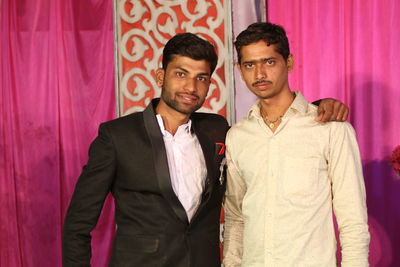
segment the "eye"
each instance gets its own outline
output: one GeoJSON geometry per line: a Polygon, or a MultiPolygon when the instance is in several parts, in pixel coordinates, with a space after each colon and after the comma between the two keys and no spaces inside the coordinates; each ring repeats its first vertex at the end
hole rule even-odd
{"type": "Polygon", "coordinates": [[[199,76],[198,75],[197,80],[203,82],[208,82],[209,81],[209,77],[205,76],[199,76]]]}
{"type": "Polygon", "coordinates": [[[267,65],[271,66],[275,65],[275,62],[277,62],[273,59],[267,59],[266,62],[267,65]]]}
{"type": "Polygon", "coordinates": [[[183,72],[176,72],[176,76],[180,78],[184,78],[185,77],[185,73],[183,72]]]}
{"type": "Polygon", "coordinates": [[[247,62],[243,64],[244,67],[250,69],[248,68],[253,68],[254,66],[254,64],[250,62],[247,62]]]}

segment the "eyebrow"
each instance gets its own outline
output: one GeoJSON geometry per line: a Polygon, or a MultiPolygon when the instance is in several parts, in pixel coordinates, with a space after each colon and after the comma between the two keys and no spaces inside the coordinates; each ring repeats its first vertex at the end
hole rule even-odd
{"type": "MultiPolygon", "coordinates": [[[[211,77],[210,73],[204,72],[205,73],[199,73],[195,75],[197,76],[206,76],[211,77]]],[[[180,70],[186,73],[189,73],[189,71],[184,68],[180,67],[176,67],[176,69],[180,70]]]]}
{"type": "Polygon", "coordinates": [[[251,63],[264,62],[270,60],[275,60],[278,58],[274,57],[267,57],[269,58],[265,58],[250,60],[244,61],[243,60],[241,64],[251,63]]]}

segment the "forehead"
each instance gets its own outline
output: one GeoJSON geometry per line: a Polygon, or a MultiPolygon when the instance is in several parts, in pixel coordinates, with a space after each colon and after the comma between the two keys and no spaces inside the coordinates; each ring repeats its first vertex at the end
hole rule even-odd
{"type": "Polygon", "coordinates": [[[245,61],[250,61],[257,60],[265,58],[284,58],[276,51],[275,46],[277,45],[272,44],[268,46],[266,42],[262,40],[260,40],[260,41],[252,43],[248,45],[242,47],[240,51],[241,55],[241,58],[242,62],[245,61]]]}
{"type": "Polygon", "coordinates": [[[179,69],[183,69],[188,72],[195,73],[203,73],[211,74],[210,63],[205,60],[196,60],[189,57],[184,56],[180,55],[175,55],[171,58],[173,59],[168,63],[167,70],[179,69]]]}

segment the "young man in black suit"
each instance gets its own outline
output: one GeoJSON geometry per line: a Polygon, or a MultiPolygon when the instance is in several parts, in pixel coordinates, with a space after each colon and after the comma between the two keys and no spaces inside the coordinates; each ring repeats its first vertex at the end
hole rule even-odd
{"type": "Polygon", "coordinates": [[[214,47],[208,42],[190,33],[176,35],[168,42],[163,51],[163,68],[156,71],[157,84],[162,88],[161,98],[153,100],[144,111],[101,124],[99,134],[90,147],[89,159],[77,183],[65,220],[63,232],[63,266],[89,266],[90,258],[90,233],[96,225],[105,198],[110,191],[114,197],[117,229],[114,240],[110,266],[172,266],[176,267],[199,266],[220,266],[219,243],[219,220],[221,203],[225,185],[220,172],[220,165],[224,156],[223,147],[228,124],[223,117],[215,114],[195,113],[202,105],[207,95],[211,76],[217,64],[217,57],[214,47]]]}
{"type": "Polygon", "coordinates": [[[174,267],[220,267],[219,242],[219,220],[221,204],[225,188],[221,165],[224,157],[224,145],[228,124],[224,118],[218,115],[194,112],[201,107],[207,95],[211,76],[217,64],[217,57],[214,47],[208,42],[191,33],[177,34],[166,45],[163,52],[163,67],[156,72],[157,83],[162,89],[161,99],[154,99],[143,112],[136,113],[101,124],[98,135],[91,145],[89,153],[89,159],[77,183],[65,220],[63,231],[63,266],[90,266],[91,238],[90,233],[95,227],[106,196],[111,192],[115,202],[115,216],[117,225],[110,262],[110,266],[149,267],[153,266],[174,267]]]}

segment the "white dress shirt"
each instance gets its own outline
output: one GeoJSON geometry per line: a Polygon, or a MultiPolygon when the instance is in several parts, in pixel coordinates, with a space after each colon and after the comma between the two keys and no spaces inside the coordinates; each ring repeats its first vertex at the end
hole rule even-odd
{"type": "Polygon", "coordinates": [[[314,121],[317,114],[317,107],[307,102],[301,94],[297,93],[295,100],[284,115],[278,128],[273,133],[265,124],[261,116],[258,101],[251,109],[247,117],[229,130],[226,141],[228,166],[227,189],[225,207],[224,267],[264,267],[269,266],[286,267],[336,267],[336,241],[333,222],[332,207],[338,222],[342,252],[342,267],[368,266],[368,256],[369,236],[367,220],[365,189],[358,146],[352,126],[346,122],[331,122],[323,124],[314,121]]]}
{"type": "Polygon", "coordinates": [[[205,163],[204,155],[196,135],[191,130],[191,120],[187,123],[180,126],[174,136],[166,130],[161,116],[158,114],[156,117],[162,133],[168,159],[168,163],[172,186],[175,193],[183,206],[190,221],[199,206],[204,187],[207,171],[205,163]]]}

